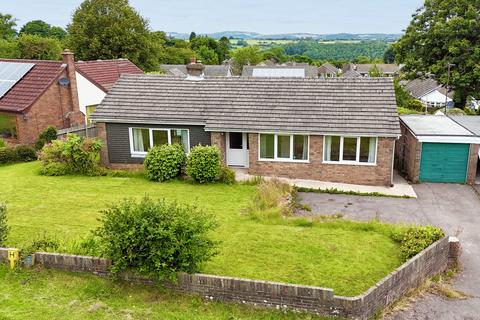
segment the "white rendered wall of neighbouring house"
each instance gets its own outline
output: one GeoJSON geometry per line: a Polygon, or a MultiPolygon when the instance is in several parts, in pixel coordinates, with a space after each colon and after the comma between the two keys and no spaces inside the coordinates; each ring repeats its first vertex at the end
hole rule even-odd
{"type": "Polygon", "coordinates": [[[86,107],[100,104],[106,95],[106,93],[79,73],[76,71],[76,75],[78,94],[79,99],[80,111],[84,114],[86,114],[86,107]]]}
{"type": "Polygon", "coordinates": [[[422,97],[421,96],[421,100],[424,104],[432,106],[438,105],[436,106],[443,106],[445,105],[445,101],[449,102],[453,100],[452,99],[448,97],[447,97],[442,93],[437,90],[434,90],[428,94],[422,97]]]}

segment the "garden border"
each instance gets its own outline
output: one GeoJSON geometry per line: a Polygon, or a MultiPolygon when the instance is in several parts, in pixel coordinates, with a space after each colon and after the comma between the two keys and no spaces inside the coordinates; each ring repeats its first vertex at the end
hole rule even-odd
{"type": "MultiPolygon", "coordinates": [[[[393,302],[409,291],[416,288],[429,278],[444,271],[457,264],[461,251],[459,239],[452,237],[445,237],[431,245],[381,280],[363,294],[353,297],[337,296],[332,289],[317,287],[236,278],[222,276],[198,274],[179,274],[177,283],[164,283],[169,288],[185,292],[198,294],[208,299],[226,301],[283,309],[303,310],[324,315],[346,317],[354,319],[367,319],[393,302]]],[[[34,254],[34,263],[47,268],[74,271],[87,272],[106,277],[110,276],[109,268],[112,260],[102,258],[39,252],[34,254]]],[[[153,280],[145,278],[123,274],[122,278],[128,281],[139,282],[146,284],[154,284],[153,280]]],[[[0,248],[0,263],[8,263],[7,255],[8,249],[0,248]]]]}

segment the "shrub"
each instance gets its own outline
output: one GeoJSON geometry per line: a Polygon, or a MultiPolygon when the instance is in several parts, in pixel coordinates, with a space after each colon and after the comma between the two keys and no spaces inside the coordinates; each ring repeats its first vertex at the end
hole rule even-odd
{"type": "Polygon", "coordinates": [[[112,272],[119,272],[131,270],[147,276],[155,276],[161,279],[175,279],[176,273],[181,272],[193,273],[199,271],[201,264],[209,259],[215,254],[216,242],[209,239],[208,233],[217,226],[213,217],[193,206],[168,203],[164,200],[154,201],[145,197],[142,201],[138,202],[127,200],[118,205],[114,205],[103,212],[103,216],[100,221],[102,225],[95,231],[95,235],[99,237],[105,256],[112,258],[112,272]]]}
{"type": "Polygon", "coordinates": [[[45,145],[39,155],[39,158],[42,163],[41,173],[47,175],[60,175],[60,173],[69,174],[78,174],[90,176],[101,175],[103,172],[99,164],[99,154],[102,147],[102,142],[94,138],[87,138],[72,134],[68,134],[65,139],[55,140],[49,144],[45,145]]]}
{"type": "Polygon", "coordinates": [[[226,184],[234,184],[236,181],[236,175],[235,171],[231,169],[226,166],[222,166],[219,179],[222,182],[226,184]]]}
{"type": "Polygon", "coordinates": [[[450,108],[452,109],[447,109],[447,114],[450,115],[466,115],[466,114],[462,109],[456,108],[450,108]]]}
{"type": "Polygon", "coordinates": [[[175,144],[169,145],[165,144],[160,146],[156,146],[149,150],[144,162],[145,172],[148,179],[154,181],[160,181],[160,182],[172,179],[178,176],[181,171],[181,168],[185,165],[186,159],[183,147],[179,144],[175,144]]]}
{"type": "Polygon", "coordinates": [[[28,145],[19,145],[10,147],[0,148],[0,164],[19,162],[27,162],[36,160],[37,158],[36,152],[34,148],[28,145]]]}
{"type": "Polygon", "coordinates": [[[4,245],[9,231],[9,228],[7,224],[7,215],[6,217],[7,209],[6,204],[2,203],[0,203],[0,247],[4,245]]]}
{"type": "Polygon", "coordinates": [[[406,106],[407,109],[413,110],[421,112],[425,110],[425,106],[423,105],[421,101],[414,99],[413,99],[409,101],[406,106]]]}
{"type": "Polygon", "coordinates": [[[37,150],[41,150],[44,146],[44,145],[49,143],[52,141],[57,139],[57,129],[53,126],[49,126],[49,127],[44,130],[44,131],[40,133],[39,137],[35,144],[35,146],[37,150]]]}
{"type": "Polygon", "coordinates": [[[0,149],[3,148],[5,148],[6,147],[6,143],[1,137],[0,140],[0,149]]]}
{"type": "Polygon", "coordinates": [[[444,235],[443,231],[440,228],[432,226],[412,226],[400,231],[393,234],[392,237],[394,240],[400,243],[400,249],[402,257],[405,261],[413,257],[436,241],[442,238],[444,235]]]}
{"type": "Polygon", "coordinates": [[[477,111],[469,107],[465,107],[464,110],[465,114],[468,115],[473,116],[477,115],[477,111]]]}
{"type": "Polygon", "coordinates": [[[279,217],[282,215],[290,214],[291,210],[288,200],[292,191],[292,187],[286,183],[282,182],[277,179],[272,179],[268,180],[263,180],[257,187],[255,195],[247,208],[247,212],[251,218],[257,219],[262,217],[267,218],[279,217]]]}
{"type": "Polygon", "coordinates": [[[202,146],[200,145],[193,148],[190,153],[188,157],[187,164],[187,174],[196,181],[200,183],[214,182],[219,179],[221,168],[221,160],[220,151],[217,146],[202,146]]]}

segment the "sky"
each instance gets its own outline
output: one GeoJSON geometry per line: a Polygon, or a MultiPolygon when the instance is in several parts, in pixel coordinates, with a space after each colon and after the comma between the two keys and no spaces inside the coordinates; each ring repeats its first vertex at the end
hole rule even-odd
{"type": "MultiPolygon", "coordinates": [[[[192,31],[199,33],[209,33],[223,31],[246,31],[267,34],[294,33],[298,32],[324,34],[339,33],[401,33],[408,25],[414,11],[423,4],[423,0],[298,0],[294,1],[274,0],[130,0],[130,4],[143,16],[148,19],[152,30],[188,33],[192,31]]],[[[82,1],[78,0],[0,0],[0,12],[9,13],[18,19],[19,27],[30,20],[41,19],[51,24],[64,27],[69,23],[72,14],[82,1]]]]}

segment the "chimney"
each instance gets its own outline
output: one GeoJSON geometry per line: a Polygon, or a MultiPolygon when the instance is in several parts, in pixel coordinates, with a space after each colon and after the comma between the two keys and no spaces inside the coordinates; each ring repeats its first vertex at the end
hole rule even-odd
{"type": "Polygon", "coordinates": [[[190,62],[186,67],[188,75],[187,79],[192,80],[202,80],[204,77],[204,71],[205,67],[201,62],[196,60],[193,56],[190,60],[190,62]]]}
{"type": "Polygon", "coordinates": [[[76,75],[74,55],[69,49],[65,49],[62,54],[62,59],[63,63],[66,68],[66,76],[69,81],[68,86],[68,90],[69,96],[67,110],[68,110],[65,115],[69,121],[69,125],[72,126],[83,125],[85,122],[85,117],[81,111],[80,112],[76,75]]]}

